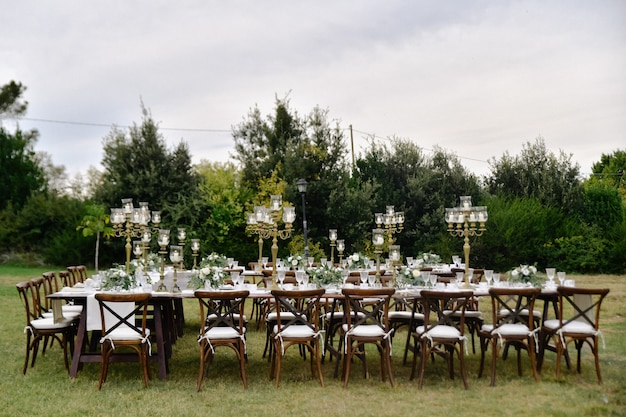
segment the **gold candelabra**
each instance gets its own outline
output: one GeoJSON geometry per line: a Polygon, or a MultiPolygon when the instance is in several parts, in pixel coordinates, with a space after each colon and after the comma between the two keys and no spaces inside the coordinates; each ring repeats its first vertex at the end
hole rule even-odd
{"type": "Polygon", "coordinates": [[[157,242],[159,246],[160,264],[160,280],[156,292],[167,292],[167,289],[164,283],[165,260],[165,256],[167,253],[167,248],[169,241],[170,230],[166,229],[160,229],[157,242]]]}
{"type": "Polygon", "coordinates": [[[113,226],[115,236],[125,238],[125,252],[126,258],[125,262],[126,272],[130,274],[130,268],[131,252],[134,252],[132,246],[131,242],[133,238],[141,238],[142,242],[142,253],[145,262],[147,249],[150,239],[150,225],[151,220],[156,230],[161,220],[160,212],[154,211],[150,214],[147,202],[140,202],[138,208],[134,207],[132,198],[121,199],[122,203],[122,208],[111,208],[111,222],[113,226]],[[146,235],[148,240],[145,243],[146,235]]]}
{"type": "Polygon", "coordinates": [[[182,264],[184,258],[183,255],[183,246],[179,245],[170,245],[170,259],[173,265],[173,282],[171,292],[174,293],[180,293],[181,291],[177,283],[177,271],[182,264]]]}
{"type": "Polygon", "coordinates": [[[339,264],[342,268],[343,258],[343,253],[345,249],[345,243],[343,239],[338,239],[336,242],[338,254],[339,254],[339,264]]]}
{"type": "Polygon", "coordinates": [[[388,244],[391,245],[394,243],[393,235],[402,231],[404,222],[404,212],[396,212],[393,205],[387,205],[385,213],[375,213],[375,222],[378,228],[384,228],[384,234],[387,236],[388,244]]]}
{"type": "Polygon", "coordinates": [[[389,245],[389,257],[392,270],[392,284],[395,288],[397,285],[396,267],[400,262],[400,245],[389,245]]]}
{"type": "Polygon", "coordinates": [[[276,280],[276,263],[278,251],[278,239],[286,240],[291,237],[292,229],[292,225],[295,219],[295,208],[291,206],[283,206],[282,201],[282,196],[278,195],[271,195],[270,207],[260,206],[255,206],[255,212],[247,214],[247,232],[259,235],[259,265],[262,261],[262,250],[263,240],[271,238],[272,242],[271,252],[272,254],[272,279],[276,280]],[[284,225],[284,229],[280,229],[278,223],[281,218],[282,211],[282,221],[284,225]]]}
{"type": "Polygon", "coordinates": [[[384,230],[380,228],[376,228],[372,230],[372,242],[375,248],[374,252],[376,256],[376,282],[380,282],[381,278],[380,271],[380,255],[382,252],[382,247],[385,241],[384,234],[384,230]]]}
{"type": "Polygon", "coordinates": [[[198,254],[200,247],[200,240],[196,238],[192,239],[191,240],[191,248],[194,261],[193,264],[193,269],[195,270],[197,266],[197,260],[198,254]]]}
{"type": "Polygon", "coordinates": [[[470,248],[469,237],[472,236],[478,237],[482,235],[486,229],[485,224],[488,218],[487,210],[486,206],[472,206],[471,196],[460,196],[460,206],[452,208],[446,208],[445,219],[448,225],[448,231],[450,235],[464,238],[464,243],[463,247],[465,259],[465,271],[464,276],[466,289],[470,287],[469,278],[469,262],[470,248]]]}
{"type": "Polygon", "coordinates": [[[330,229],[329,232],[329,236],[331,250],[330,263],[334,268],[334,249],[336,245],[337,237],[337,230],[335,229],[330,229]]]}

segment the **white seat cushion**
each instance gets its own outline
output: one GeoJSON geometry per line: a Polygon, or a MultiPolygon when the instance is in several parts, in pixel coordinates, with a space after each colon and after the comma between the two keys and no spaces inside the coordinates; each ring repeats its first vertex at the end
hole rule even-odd
{"type": "MultiPolygon", "coordinates": [[[[142,335],[133,329],[129,327],[120,326],[109,333],[105,338],[115,341],[124,341],[141,340],[143,339],[142,335]]],[[[147,334],[149,334],[149,329],[146,329],[147,334]]]]}
{"type": "MultiPolygon", "coordinates": [[[[354,327],[349,331],[351,335],[359,337],[375,337],[384,336],[385,334],[384,330],[378,325],[373,324],[371,325],[361,325],[354,327]]],[[[344,332],[348,332],[348,325],[343,323],[342,327],[344,332]]]]}
{"type": "Polygon", "coordinates": [[[49,330],[62,329],[67,327],[71,325],[71,320],[64,318],[60,323],[54,323],[53,318],[39,318],[41,319],[32,320],[30,324],[34,329],[39,330],[49,330]]]}
{"type": "MultiPolygon", "coordinates": [[[[277,313],[275,312],[271,312],[266,315],[266,321],[270,322],[273,321],[277,321],[277,313]]],[[[286,319],[288,320],[294,317],[294,314],[291,312],[281,312],[281,321],[285,320],[286,319]]]]}
{"type": "Polygon", "coordinates": [[[437,325],[428,329],[430,330],[424,332],[424,326],[419,326],[417,332],[423,337],[430,337],[438,339],[459,339],[461,335],[460,331],[456,327],[452,326],[444,325],[437,325]]]}
{"type": "MultiPolygon", "coordinates": [[[[240,336],[239,332],[235,329],[231,327],[214,327],[205,332],[205,337],[208,337],[210,339],[228,339],[237,338],[240,336]]],[[[247,330],[243,327],[243,334],[247,330]]]]}
{"type": "MultiPolygon", "coordinates": [[[[564,333],[587,334],[592,335],[596,333],[596,331],[593,326],[586,322],[580,321],[575,320],[568,323],[564,324],[562,331],[564,333]]],[[[557,319],[552,319],[550,320],[546,320],[543,325],[547,328],[553,330],[558,329],[560,325],[560,321],[557,319]]]]}
{"type": "MultiPolygon", "coordinates": [[[[498,327],[497,329],[492,327],[491,332],[496,332],[503,337],[512,336],[528,336],[530,333],[529,329],[526,325],[518,323],[513,324],[507,323],[498,327]]],[[[481,326],[484,328],[486,326],[481,326]]]]}
{"type": "MultiPolygon", "coordinates": [[[[304,325],[291,325],[283,329],[282,327],[280,334],[283,339],[288,338],[299,338],[314,337],[315,333],[311,327],[304,325]]],[[[278,333],[278,326],[276,325],[273,329],[273,333],[276,334],[278,333]]]]}
{"type": "MultiPolygon", "coordinates": [[[[389,320],[407,320],[407,321],[411,319],[412,313],[413,312],[407,311],[390,311],[388,314],[389,320]]],[[[415,313],[412,317],[416,320],[422,320],[423,322],[424,316],[422,313],[415,313]]]]}

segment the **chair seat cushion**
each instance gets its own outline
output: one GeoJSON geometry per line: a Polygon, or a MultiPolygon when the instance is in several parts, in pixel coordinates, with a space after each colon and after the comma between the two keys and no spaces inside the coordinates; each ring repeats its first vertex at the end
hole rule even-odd
{"type": "MultiPolygon", "coordinates": [[[[483,315],[481,311],[473,310],[467,310],[466,309],[465,314],[466,319],[469,318],[482,319],[483,315]]],[[[456,311],[452,312],[451,310],[444,310],[444,314],[446,315],[450,315],[453,317],[460,317],[462,312],[460,311],[456,311]]]]}
{"type": "Polygon", "coordinates": [[[58,329],[60,330],[66,328],[71,325],[72,321],[66,317],[61,321],[55,324],[52,317],[50,318],[42,318],[34,320],[30,322],[31,327],[37,330],[53,330],[58,329]]]}
{"type": "MultiPolygon", "coordinates": [[[[126,341],[141,340],[143,339],[142,335],[130,327],[126,327],[120,326],[109,333],[105,338],[115,341],[126,341]]],[[[146,329],[146,331],[149,335],[149,329],[146,329]]]]}
{"type": "MultiPolygon", "coordinates": [[[[266,321],[270,322],[275,321],[273,322],[277,321],[277,313],[275,312],[271,312],[266,315],[266,321]]],[[[282,321],[286,319],[288,320],[294,317],[294,314],[291,312],[281,312],[281,321],[282,321]]]]}
{"type": "Polygon", "coordinates": [[[431,327],[425,332],[425,326],[418,326],[416,332],[422,336],[420,337],[426,337],[438,339],[460,339],[461,335],[460,331],[456,327],[452,326],[444,325],[438,325],[431,327]]]}
{"type": "Polygon", "coordinates": [[[409,321],[413,315],[414,320],[419,320],[423,321],[424,317],[425,316],[421,313],[416,313],[412,314],[412,312],[410,311],[389,311],[388,316],[390,321],[397,320],[404,320],[409,321]]]}
{"type": "MultiPolygon", "coordinates": [[[[239,331],[234,328],[230,327],[214,327],[205,332],[205,337],[212,339],[232,339],[240,337],[239,331]]],[[[245,326],[243,329],[243,333],[247,332],[245,326]]]]}
{"type": "MultiPolygon", "coordinates": [[[[303,338],[312,337],[316,336],[316,335],[313,329],[306,325],[292,325],[282,328],[280,334],[283,339],[288,338],[303,338]]],[[[273,334],[279,334],[277,324],[273,329],[273,334]]]]}
{"type": "MultiPolygon", "coordinates": [[[[207,321],[213,321],[217,319],[217,315],[215,314],[209,314],[207,317],[207,321]]],[[[233,314],[233,319],[237,321],[239,320],[239,314],[233,314]]],[[[242,321],[247,322],[247,318],[244,314],[243,319],[244,320],[242,321]]]]}
{"type": "Polygon", "coordinates": [[[379,326],[375,324],[363,325],[356,326],[349,330],[348,325],[343,323],[342,328],[344,332],[349,332],[351,336],[362,337],[380,337],[385,335],[384,330],[379,326]]]}
{"type": "MultiPolygon", "coordinates": [[[[578,321],[575,320],[563,325],[562,331],[563,333],[586,334],[592,335],[596,333],[596,331],[593,326],[586,322],[578,321]]],[[[542,325],[547,328],[554,331],[560,328],[560,321],[557,319],[550,319],[552,320],[546,320],[542,325]]]]}
{"type": "Polygon", "coordinates": [[[509,336],[528,336],[530,333],[529,329],[526,325],[518,323],[513,324],[507,323],[500,326],[496,329],[492,324],[485,324],[481,327],[481,331],[490,333],[495,332],[500,335],[504,337],[509,336]]]}

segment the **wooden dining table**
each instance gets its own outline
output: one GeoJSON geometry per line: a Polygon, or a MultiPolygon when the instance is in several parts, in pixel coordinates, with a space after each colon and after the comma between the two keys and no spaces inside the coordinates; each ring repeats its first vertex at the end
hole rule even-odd
{"type": "MultiPolygon", "coordinates": [[[[149,357],[151,361],[157,362],[159,379],[165,380],[169,371],[169,361],[172,351],[172,341],[177,336],[173,336],[176,332],[175,326],[173,300],[182,298],[179,294],[153,292],[149,303],[152,307],[154,325],[153,327],[156,345],[156,353],[149,357]]],[[[69,373],[71,378],[75,378],[84,363],[100,363],[102,359],[100,351],[95,349],[95,343],[88,343],[89,339],[87,297],[94,295],[95,291],[77,288],[66,288],[66,289],[47,295],[50,300],[67,301],[83,306],[79,319],[74,350],[69,373]]],[[[124,362],[137,360],[135,355],[113,355],[111,361],[124,362]]],[[[98,332],[94,330],[91,334],[92,338],[97,336],[98,332]]]]}

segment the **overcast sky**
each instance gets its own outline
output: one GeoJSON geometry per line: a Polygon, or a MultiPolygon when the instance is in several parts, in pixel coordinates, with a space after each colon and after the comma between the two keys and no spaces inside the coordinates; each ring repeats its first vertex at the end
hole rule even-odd
{"type": "Polygon", "coordinates": [[[227,161],[234,145],[230,132],[257,104],[264,116],[273,113],[275,98],[288,96],[291,108],[303,116],[319,105],[346,130],[352,124],[358,152],[368,135],[408,138],[428,151],[437,145],[457,154],[468,169],[480,175],[489,173],[488,158],[519,154],[524,144],[542,135],[550,151],[571,153],[585,175],[602,155],[626,148],[626,0],[456,1],[335,0],[297,1],[168,1],[0,0],[0,85],[15,79],[27,87],[25,98],[29,103],[27,117],[19,122],[22,129],[39,129],[40,137],[35,150],[49,152],[55,165],[64,165],[69,173],[85,172],[90,165],[101,169],[102,141],[113,125],[126,126],[141,122],[141,100],[150,111],[171,147],[182,139],[188,143],[194,161],[227,161]]]}

